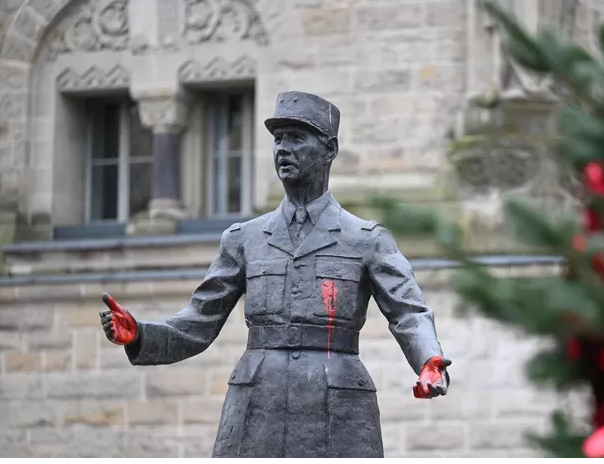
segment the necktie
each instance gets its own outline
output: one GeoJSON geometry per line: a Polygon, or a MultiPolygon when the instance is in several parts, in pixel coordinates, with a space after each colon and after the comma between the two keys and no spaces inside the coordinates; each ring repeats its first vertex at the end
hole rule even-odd
{"type": "Polygon", "coordinates": [[[296,224],[296,241],[299,245],[304,239],[306,234],[304,227],[308,215],[305,208],[298,208],[296,211],[294,216],[296,224]]]}

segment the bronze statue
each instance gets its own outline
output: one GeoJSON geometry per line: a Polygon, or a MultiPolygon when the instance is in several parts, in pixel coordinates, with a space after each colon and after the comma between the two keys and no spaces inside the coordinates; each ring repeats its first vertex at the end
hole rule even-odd
{"type": "Polygon", "coordinates": [[[264,123],[274,137],[274,166],[287,194],[275,211],[247,222],[235,224],[223,233],[218,254],[187,307],[168,319],[146,322],[137,321],[106,293],[102,298],[110,309],[99,313],[108,340],[123,345],[132,365],[172,364],[204,352],[217,337],[234,306],[245,293],[245,318],[249,331],[247,347],[230,378],[213,452],[213,457],[384,457],[375,384],[359,358],[359,333],[365,322],[369,299],[373,296],[408,361],[419,377],[413,391],[416,398],[431,398],[446,394],[450,379],[445,368],[452,362],[442,357],[431,311],[426,305],[409,264],[398,249],[393,236],[376,221],[365,221],[344,210],[327,189],[331,165],[338,152],[339,111],[333,104],[317,96],[301,92],[288,92],[278,95],[275,115],[264,123]]]}

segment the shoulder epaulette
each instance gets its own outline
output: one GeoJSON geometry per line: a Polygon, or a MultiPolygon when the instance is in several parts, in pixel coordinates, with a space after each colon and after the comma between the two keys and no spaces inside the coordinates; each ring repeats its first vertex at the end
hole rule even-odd
{"type": "Polygon", "coordinates": [[[231,232],[236,231],[241,229],[241,224],[239,223],[234,223],[226,230],[229,232],[231,232]]]}
{"type": "Polygon", "coordinates": [[[379,221],[375,220],[373,220],[365,222],[361,228],[364,230],[372,231],[374,228],[380,224],[379,221]]]}

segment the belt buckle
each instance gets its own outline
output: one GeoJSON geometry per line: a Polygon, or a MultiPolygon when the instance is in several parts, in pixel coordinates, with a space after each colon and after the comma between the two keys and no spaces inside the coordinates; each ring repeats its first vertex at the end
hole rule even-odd
{"type": "Polygon", "coordinates": [[[287,326],[286,340],[288,348],[298,348],[301,344],[301,331],[300,327],[296,326],[287,326]]]}

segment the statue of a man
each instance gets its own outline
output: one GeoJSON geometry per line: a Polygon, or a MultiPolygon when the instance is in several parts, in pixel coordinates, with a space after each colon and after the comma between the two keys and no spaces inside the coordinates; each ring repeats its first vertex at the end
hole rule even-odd
{"type": "Polygon", "coordinates": [[[247,348],[231,375],[213,451],[213,457],[366,457],[384,457],[376,389],[370,375],[359,358],[359,333],[365,322],[369,299],[373,296],[406,357],[419,378],[412,392],[418,399],[446,395],[449,379],[446,368],[451,362],[443,357],[430,309],[426,305],[409,264],[398,249],[393,236],[376,221],[365,221],[344,210],[328,190],[329,171],[338,151],[339,109],[318,96],[301,92],[288,92],[278,95],[275,115],[264,123],[274,137],[273,154],[276,171],[287,193],[277,210],[250,221],[232,226],[223,233],[218,254],[187,307],[168,319],[146,322],[137,321],[108,295],[102,296],[109,309],[99,313],[108,340],[123,346],[132,365],[171,364],[202,353],[216,339],[235,305],[245,293],[245,318],[249,331],[247,348]]]}

